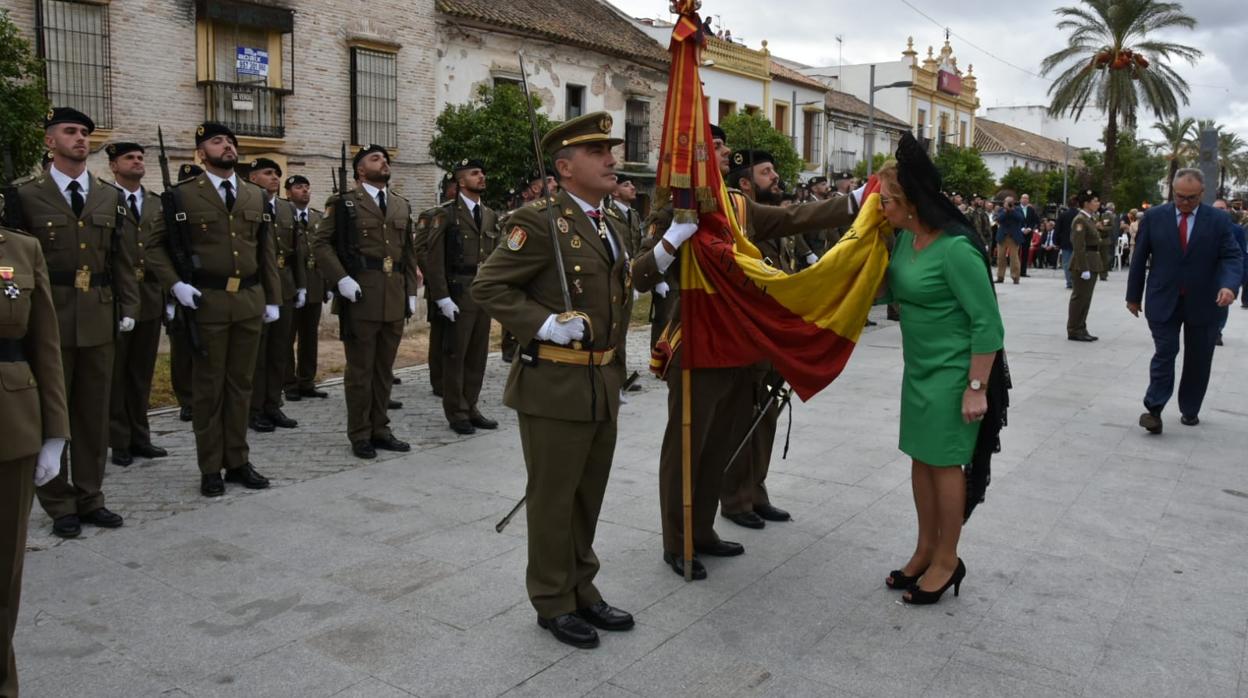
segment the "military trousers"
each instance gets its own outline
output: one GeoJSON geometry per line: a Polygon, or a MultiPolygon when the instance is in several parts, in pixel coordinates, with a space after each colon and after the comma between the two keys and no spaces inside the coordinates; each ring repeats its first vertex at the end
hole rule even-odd
{"type": "Polygon", "coordinates": [[[430,330],[429,328],[427,358],[429,370],[429,377],[432,389],[436,392],[441,392],[444,384],[443,353],[441,349],[444,343],[443,336],[446,324],[439,310],[431,307],[429,315],[430,330]]]}
{"type": "MultiPolygon", "coordinates": [[[[667,299],[652,290],[651,295],[651,317],[650,348],[653,349],[657,344],[667,324],[669,312],[667,299]]],[[[647,357],[647,364],[650,358],[647,357]]]]}
{"type": "Polygon", "coordinates": [[[199,333],[207,356],[194,356],[192,376],[192,413],[199,468],[204,475],[238,468],[249,462],[247,435],[253,376],[261,338],[262,318],[257,316],[245,320],[221,323],[199,323],[199,333]]]}
{"type": "Polygon", "coordinates": [[[279,306],[279,319],[262,326],[259,347],[255,364],[250,408],[251,414],[272,414],[282,407],[282,392],[287,373],[294,312],[293,302],[288,302],[279,306]]]}
{"type": "Polygon", "coordinates": [[[113,370],[114,343],[110,342],[96,347],[62,347],[61,351],[72,437],[62,458],[62,468],[55,478],[36,490],[41,506],[52,519],[71,514],[86,514],[106,506],[102,488],[109,435],[109,410],[101,406],[109,404],[113,370]]]}
{"type": "Polygon", "coordinates": [[[172,390],[180,407],[189,407],[192,403],[193,350],[191,349],[180,319],[175,319],[169,326],[170,381],[172,390]]]}
{"type": "MultiPolygon", "coordinates": [[[[695,545],[711,545],[719,540],[713,526],[726,466],[739,439],[747,427],[753,389],[752,368],[695,369],[690,371],[691,431],[692,533],[695,545]]],[[[668,418],[660,453],[659,487],[664,552],[683,554],[682,412],[684,403],[680,367],[675,362],[666,377],[668,388],[668,418]]]]}
{"type": "Polygon", "coordinates": [[[527,592],[540,618],[551,618],[593,605],[603,598],[593,583],[600,566],[592,545],[610,471],[617,437],[617,426],[615,420],[574,422],[518,413],[518,422],[528,479],[526,484],[528,540],[527,592]]]}
{"type": "Polygon", "coordinates": [[[1098,279],[1096,273],[1092,273],[1091,278],[1087,280],[1082,279],[1079,272],[1072,272],[1073,286],[1069,301],[1067,331],[1069,336],[1087,333],[1087,318],[1092,300],[1094,290],[1098,279]]]}
{"type": "Polygon", "coordinates": [[[288,346],[285,384],[286,390],[309,390],[315,388],[318,362],[319,329],[323,308],[322,299],[309,299],[303,308],[294,309],[293,318],[293,325],[288,346]]]}
{"type": "Polygon", "coordinates": [[[150,429],[147,415],[151,387],[160,340],[161,324],[159,319],[138,321],[133,330],[119,335],[115,345],[113,380],[110,397],[110,444],[112,449],[127,449],[151,444],[150,429]]]}
{"type": "Polygon", "coordinates": [[[28,525],[35,488],[33,482],[37,454],[0,463],[0,696],[7,698],[18,696],[18,684],[13,640],[18,617],[28,525]]]}
{"type": "Polygon", "coordinates": [[[1004,281],[1005,271],[1008,264],[1011,278],[1015,281],[1019,280],[1021,271],[1020,248],[1018,244],[1013,238],[1006,236],[996,245],[997,267],[997,281],[1004,281]]]}
{"type": "MultiPolygon", "coordinates": [[[[765,485],[773,450],[780,412],[778,398],[766,411],[740,454],[724,476],[720,502],[721,509],[726,515],[753,511],[755,506],[770,504],[765,485]]],[[[750,417],[741,430],[741,438],[758,415],[758,411],[769,399],[769,381],[775,381],[775,374],[766,368],[755,368],[750,417]]],[[[741,442],[734,441],[733,449],[741,442]]]]}
{"type": "MultiPolygon", "coordinates": [[[[445,326],[443,332],[453,333],[453,342],[450,346],[451,352],[442,355],[442,389],[444,413],[449,421],[467,420],[471,417],[479,414],[477,405],[483,383],[489,349],[490,317],[470,298],[466,297],[459,301],[460,313],[454,323],[436,322],[445,326]]],[[[431,344],[430,353],[439,352],[441,347],[431,344]]]]}
{"type": "Polygon", "coordinates": [[[393,384],[393,367],[402,335],[403,319],[390,322],[368,321],[352,319],[354,337],[344,342],[346,361],[344,387],[347,410],[348,437],[351,442],[391,436],[387,409],[393,384]]]}

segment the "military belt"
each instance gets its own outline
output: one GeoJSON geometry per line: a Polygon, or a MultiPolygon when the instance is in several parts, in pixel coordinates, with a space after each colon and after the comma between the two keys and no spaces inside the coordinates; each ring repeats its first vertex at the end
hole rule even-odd
{"type": "Polygon", "coordinates": [[[75,287],[85,290],[84,285],[90,288],[111,286],[112,282],[111,274],[107,272],[90,273],[79,270],[72,271],[48,271],[51,285],[75,287]]]}
{"type": "Polygon", "coordinates": [[[558,363],[585,366],[601,366],[609,364],[615,356],[615,348],[609,348],[601,351],[583,350],[576,350],[550,344],[538,344],[537,359],[558,363]]]}
{"type": "Polygon", "coordinates": [[[456,275],[475,276],[478,270],[478,267],[474,265],[453,265],[450,269],[451,273],[456,275]]]}
{"type": "Polygon", "coordinates": [[[250,288],[259,284],[260,280],[258,274],[247,277],[227,277],[197,271],[193,274],[192,283],[195,287],[202,289],[223,290],[231,293],[250,288]]]}
{"type": "Polygon", "coordinates": [[[361,255],[361,262],[364,269],[369,270],[382,271],[388,273],[395,271],[403,271],[404,266],[402,262],[389,257],[385,258],[380,258],[361,255]]]}
{"type": "Polygon", "coordinates": [[[24,352],[23,344],[21,339],[5,338],[0,340],[0,362],[24,362],[27,360],[24,352]]]}

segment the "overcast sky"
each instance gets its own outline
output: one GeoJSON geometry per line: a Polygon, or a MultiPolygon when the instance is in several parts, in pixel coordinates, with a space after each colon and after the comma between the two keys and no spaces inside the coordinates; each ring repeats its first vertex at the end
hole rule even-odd
{"type": "MultiPolygon", "coordinates": [[[[765,38],[773,54],[812,65],[837,65],[838,57],[837,35],[842,36],[841,58],[845,64],[897,60],[908,36],[913,36],[921,58],[930,44],[939,52],[946,26],[954,33],[950,40],[960,67],[974,66],[982,107],[1047,104],[1049,81],[1023,72],[1039,73],[1039,61],[1066,44],[1065,35],[1057,31],[1053,9],[1075,2],[1042,1],[1019,3],[984,0],[909,0],[931,20],[900,0],[871,0],[865,3],[793,0],[703,0],[702,17],[713,16],[715,25],[731,30],[735,39],[757,49],[765,38]]],[[[1196,30],[1166,38],[1200,48],[1205,54],[1194,67],[1182,61],[1172,66],[1191,84],[1190,105],[1181,111],[1186,116],[1217,119],[1248,140],[1248,16],[1242,0],[1192,0],[1182,5],[1198,22],[1196,30]]],[[[634,16],[670,19],[668,0],[609,0],[634,16]]],[[[1149,112],[1139,117],[1147,139],[1156,136],[1147,128],[1156,120],[1149,112]]]]}

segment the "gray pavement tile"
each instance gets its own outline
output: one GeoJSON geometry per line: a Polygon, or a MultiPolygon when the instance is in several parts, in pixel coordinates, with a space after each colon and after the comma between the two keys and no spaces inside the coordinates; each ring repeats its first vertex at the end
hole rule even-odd
{"type": "Polygon", "coordinates": [[[374,678],[371,677],[335,693],[333,698],[406,698],[415,695],[374,678]]]}
{"type": "MultiPolygon", "coordinates": [[[[507,528],[500,534],[494,528],[495,520],[476,521],[437,531],[393,546],[401,551],[415,554],[452,565],[458,568],[467,567],[526,546],[526,539],[522,535],[515,535],[523,523],[513,520],[512,528],[507,528]]],[[[522,512],[516,516],[523,519],[522,512]]]]}
{"type": "Polygon", "coordinates": [[[995,698],[999,696],[1025,696],[1037,698],[1058,698],[1075,696],[1079,693],[1063,691],[978,666],[955,660],[950,662],[942,669],[924,695],[933,698],[945,696],[961,698],[995,698]]]}
{"type": "Polygon", "coordinates": [[[87,634],[82,633],[45,612],[25,612],[19,620],[15,650],[21,661],[20,679],[23,685],[47,675],[56,675],[62,673],[66,665],[95,662],[98,656],[108,654],[107,648],[87,634]]]}
{"type": "Polygon", "coordinates": [[[614,676],[627,673],[629,666],[654,650],[670,638],[668,633],[644,624],[637,624],[631,631],[611,633],[599,632],[602,644],[599,651],[573,651],[504,693],[507,697],[534,696],[577,696],[591,693],[614,676]]]}
{"type": "Polygon", "coordinates": [[[772,680],[781,667],[759,661],[749,654],[743,655],[726,651],[720,643],[707,644],[704,637],[686,639],[683,635],[670,640],[661,647],[662,651],[653,652],[615,675],[611,683],[641,696],[693,696],[754,695],[763,685],[772,680]]]}
{"type": "Polygon", "coordinates": [[[297,696],[311,698],[335,696],[366,679],[365,675],[337,663],[298,643],[292,643],[244,662],[230,665],[215,665],[212,671],[196,680],[179,684],[188,694],[199,696],[254,698],[297,696]]]}
{"type": "Polygon", "coordinates": [[[61,698],[78,695],[105,696],[160,696],[164,698],[189,698],[190,694],[183,691],[176,686],[174,677],[158,675],[131,661],[111,652],[102,652],[91,656],[75,659],[73,665],[62,665],[59,671],[29,678],[19,670],[21,694],[24,698],[61,698]]]}
{"type": "Polygon", "coordinates": [[[1158,696],[1199,696],[1213,698],[1237,696],[1237,676],[1202,664],[1190,664],[1169,660],[1160,660],[1152,657],[1111,649],[1096,665],[1087,678],[1083,694],[1088,696],[1135,697],[1143,695],[1158,696]]]}
{"type": "Polygon", "coordinates": [[[1078,616],[1069,610],[1058,607],[1040,607],[1032,616],[1015,616],[1008,622],[986,620],[975,629],[970,638],[957,649],[954,659],[995,670],[1069,692],[1078,691],[1083,679],[1095,664],[1112,626],[1112,621],[1078,616]]]}
{"type": "Polygon", "coordinates": [[[518,605],[528,606],[524,578],[527,561],[527,548],[518,548],[501,555],[448,575],[389,602],[386,606],[396,612],[414,612],[437,620],[451,627],[466,629],[487,621],[518,605]]]}
{"type": "Polygon", "coordinates": [[[381,554],[374,558],[338,567],[335,571],[325,574],[322,579],[346,587],[384,603],[421,589],[458,572],[462,568],[453,564],[428,558],[412,552],[400,552],[392,550],[381,554]]]}

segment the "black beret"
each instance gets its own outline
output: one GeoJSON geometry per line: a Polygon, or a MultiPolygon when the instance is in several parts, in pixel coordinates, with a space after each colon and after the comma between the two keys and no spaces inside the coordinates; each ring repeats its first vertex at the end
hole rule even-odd
{"type": "Polygon", "coordinates": [[[616,172],[617,185],[620,185],[633,182],[633,178],[629,175],[624,173],[616,172]]]}
{"type": "Polygon", "coordinates": [[[45,116],[44,129],[59,124],[78,124],[83,126],[87,129],[88,133],[92,133],[95,129],[95,124],[92,119],[85,114],[75,109],[68,107],[56,107],[48,111],[45,116]]]}
{"type": "Polygon", "coordinates": [[[283,174],[281,167],[274,161],[268,158],[261,157],[254,160],[250,163],[250,170],[253,172],[260,171],[266,169],[273,169],[279,177],[283,174]]]}
{"type": "Polygon", "coordinates": [[[178,177],[179,181],[190,179],[198,176],[203,173],[203,169],[194,164],[186,163],[179,168],[178,177]]]}
{"type": "Polygon", "coordinates": [[[464,170],[475,169],[481,169],[484,173],[485,169],[485,165],[481,160],[473,158],[466,158],[459,161],[453,168],[453,172],[457,173],[464,170]]]}
{"type": "Polygon", "coordinates": [[[296,174],[297,175],[292,175],[285,180],[285,188],[289,189],[297,185],[310,185],[310,181],[305,176],[296,174]]]}
{"type": "Polygon", "coordinates": [[[732,153],[730,157],[730,172],[734,172],[754,166],[771,162],[774,166],[774,159],[771,153],[761,150],[740,150],[732,153]]]}
{"type": "Polygon", "coordinates": [[[203,144],[202,143],[215,137],[223,135],[229,138],[236,148],[238,147],[238,140],[234,133],[225,125],[215,122],[204,122],[196,129],[195,138],[196,148],[203,144]]]}
{"type": "Polygon", "coordinates": [[[820,184],[827,183],[828,178],[823,176],[817,176],[810,179],[806,184],[810,186],[814,186],[820,184]]]}
{"type": "Polygon", "coordinates": [[[715,124],[711,124],[710,127],[712,139],[718,139],[726,144],[728,141],[726,133],[721,127],[715,124]]]}
{"type": "Polygon", "coordinates": [[[1098,193],[1091,189],[1085,189],[1077,193],[1076,197],[1079,205],[1081,205],[1093,199],[1098,199],[1099,197],[1098,193]]]}
{"type": "Polygon", "coordinates": [[[389,152],[382,146],[374,144],[370,144],[360,148],[355,154],[353,158],[353,169],[357,169],[360,162],[363,158],[375,152],[381,152],[388,163],[390,160],[389,152]]]}
{"type": "Polygon", "coordinates": [[[848,171],[843,171],[835,174],[835,180],[840,181],[842,180],[853,179],[854,177],[853,173],[848,171]]]}
{"type": "Polygon", "coordinates": [[[146,151],[140,144],[132,142],[119,142],[110,144],[105,149],[106,153],[110,161],[113,161],[119,157],[135,151],[142,153],[146,151]]]}

